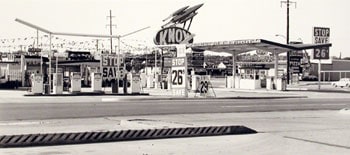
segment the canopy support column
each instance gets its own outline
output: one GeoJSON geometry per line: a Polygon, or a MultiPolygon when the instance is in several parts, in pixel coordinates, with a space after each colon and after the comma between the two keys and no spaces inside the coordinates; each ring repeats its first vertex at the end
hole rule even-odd
{"type": "Polygon", "coordinates": [[[232,66],[233,64],[232,69],[232,88],[235,88],[236,74],[236,53],[233,52],[232,55],[232,66]]]}
{"type": "Polygon", "coordinates": [[[274,51],[274,61],[275,59],[274,64],[274,69],[275,67],[274,75],[275,73],[274,78],[274,82],[273,80],[275,87],[277,84],[278,70],[278,56],[277,51],[274,51]]]}

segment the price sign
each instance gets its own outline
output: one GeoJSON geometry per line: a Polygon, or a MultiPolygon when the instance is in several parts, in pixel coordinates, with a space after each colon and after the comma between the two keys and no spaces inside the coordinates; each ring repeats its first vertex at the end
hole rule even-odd
{"type": "Polygon", "coordinates": [[[326,48],[320,48],[314,49],[313,58],[316,59],[329,59],[329,49],[328,47],[326,48]]]}
{"type": "Polygon", "coordinates": [[[203,94],[207,94],[209,89],[209,79],[204,76],[205,77],[201,77],[200,85],[199,90],[200,94],[202,95],[203,94]]]}
{"type": "MultiPolygon", "coordinates": [[[[313,43],[318,44],[322,44],[329,43],[330,33],[330,28],[320,27],[313,27],[313,43]]],[[[327,47],[325,48],[320,48],[314,49],[313,58],[314,59],[329,59],[329,48],[327,47]]]]}
{"type": "Polygon", "coordinates": [[[184,84],[183,80],[184,78],[184,74],[185,70],[183,69],[175,69],[177,70],[172,70],[172,85],[176,87],[177,86],[183,86],[184,84]]]}
{"type": "Polygon", "coordinates": [[[118,73],[118,62],[120,67],[123,65],[120,63],[124,61],[122,57],[119,57],[119,62],[118,60],[118,56],[116,55],[102,55],[101,61],[102,71],[102,76],[103,80],[109,79],[107,80],[116,79],[119,75],[119,78],[123,78],[124,76],[124,75],[120,69],[118,73]]]}
{"type": "Polygon", "coordinates": [[[172,72],[171,78],[171,82],[173,91],[173,95],[178,96],[187,96],[187,58],[185,57],[178,57],[172,59],[172,69],[171,74],[172,72]]]}

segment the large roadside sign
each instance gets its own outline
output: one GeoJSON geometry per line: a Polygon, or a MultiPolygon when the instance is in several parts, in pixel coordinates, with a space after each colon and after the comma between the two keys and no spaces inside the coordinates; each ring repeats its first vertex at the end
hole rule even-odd
{"type": "Polygon", "coordinates": [[[172,59],[172,72],[171,70],[172,76],[171,74],[172,91],[174,96],[182,96],[187,97],[187,61],[186,57],[177,57],[172,59]]]}
{"type": "MultiPolygon", "coordinates": [[[[313,27],[313,43],[318,44],[322,44],[329,43],[330,37],[330,28],[320,27],[313,27]]],[[[320,59],[318,60],[325,59],[329,59],[329,48],[327,47],[323,48],[318,48],[314,49],[313,55],[313,59],[320,59]]]]}
{"type": "MultiPolygon", "coordinates": [[[[102,79],[104,80],[108,80],[117,79],[117,76],[119,76],[119,78],[123,78],[122,69],[121,71],[120,69],[118,73],[118,58],[117,55],[102,55],[101,59],[102,75],[102,79]]],[[[123,58],[121,56],[120,59],[119,63],[122,62],[123,62],[123,58]]],[[[121,64],[119,64],[119,67],[121,67],[121,64]]]]}
{"type": "Polygon", "coordinates": [[[293,74],[297,74],[302,73],[301,61],[303,57],[303,52],[301,51],[291,51],[289,56],[290,66],[290,70],[293,74]]]}
{"type": "Polygon", "coordinates": [[[192,58],[191,61],[190,66],[197,68],[203,68],[204,58],[204,52],[193,52],[192,54],[192,58]]]}
{"type": "Polygon", "coordinates": [[[185,41],[188,40],[188,43],[193,43],[193,36],[191,36],[191,34],[188,30],[178,27],[166,27],[168,28],[164,28],[157,32],[156,36],[154,39],[154,43],[157,45],[163,45],[176,44],[180,44],[185,41]]]}

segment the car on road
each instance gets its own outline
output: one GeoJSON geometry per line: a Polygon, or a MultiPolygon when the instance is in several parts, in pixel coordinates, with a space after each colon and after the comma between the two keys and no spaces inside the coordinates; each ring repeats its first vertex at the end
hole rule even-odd
{"type": "Polygon", "coordinates": [[[318,79],[318,77],[314,75],[310,75],[306,76],[303,76],[301,77],[302,81],[317,81],[318,79]]]}
{"type": "Polygon", "coordinates": [[[332,86],[337,87],[342,87],[340,88],[346,87],[350,87],[350,78],[342,78],[338,81],[334,82],[331,83],[332,86]]]}

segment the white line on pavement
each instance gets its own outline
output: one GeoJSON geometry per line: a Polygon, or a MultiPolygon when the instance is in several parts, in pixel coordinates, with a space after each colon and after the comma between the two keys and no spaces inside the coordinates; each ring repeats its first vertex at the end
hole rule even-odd
{"type": "Polygon", "coordinates": [[[255,107],[286,107],[301,106],[343,106],[348,104],[297,104],[293,105],[289,104],[290,105],[239,105],[225,106],[221,106],[221,108],[240,108],[255,107]]]}
{"type": "Polygon", "coordinates": [[[120,99],[118,98],[102,98],[101,101],[104,102],[113,102],[120,101],[120,99]]]}
{"type": "Polygon", "coordinates": [[[2,122],[4,123],[0,123],[0,126],[4,126],[15,125],[32,125],[41,124],[41,122],[2,122]]]}

